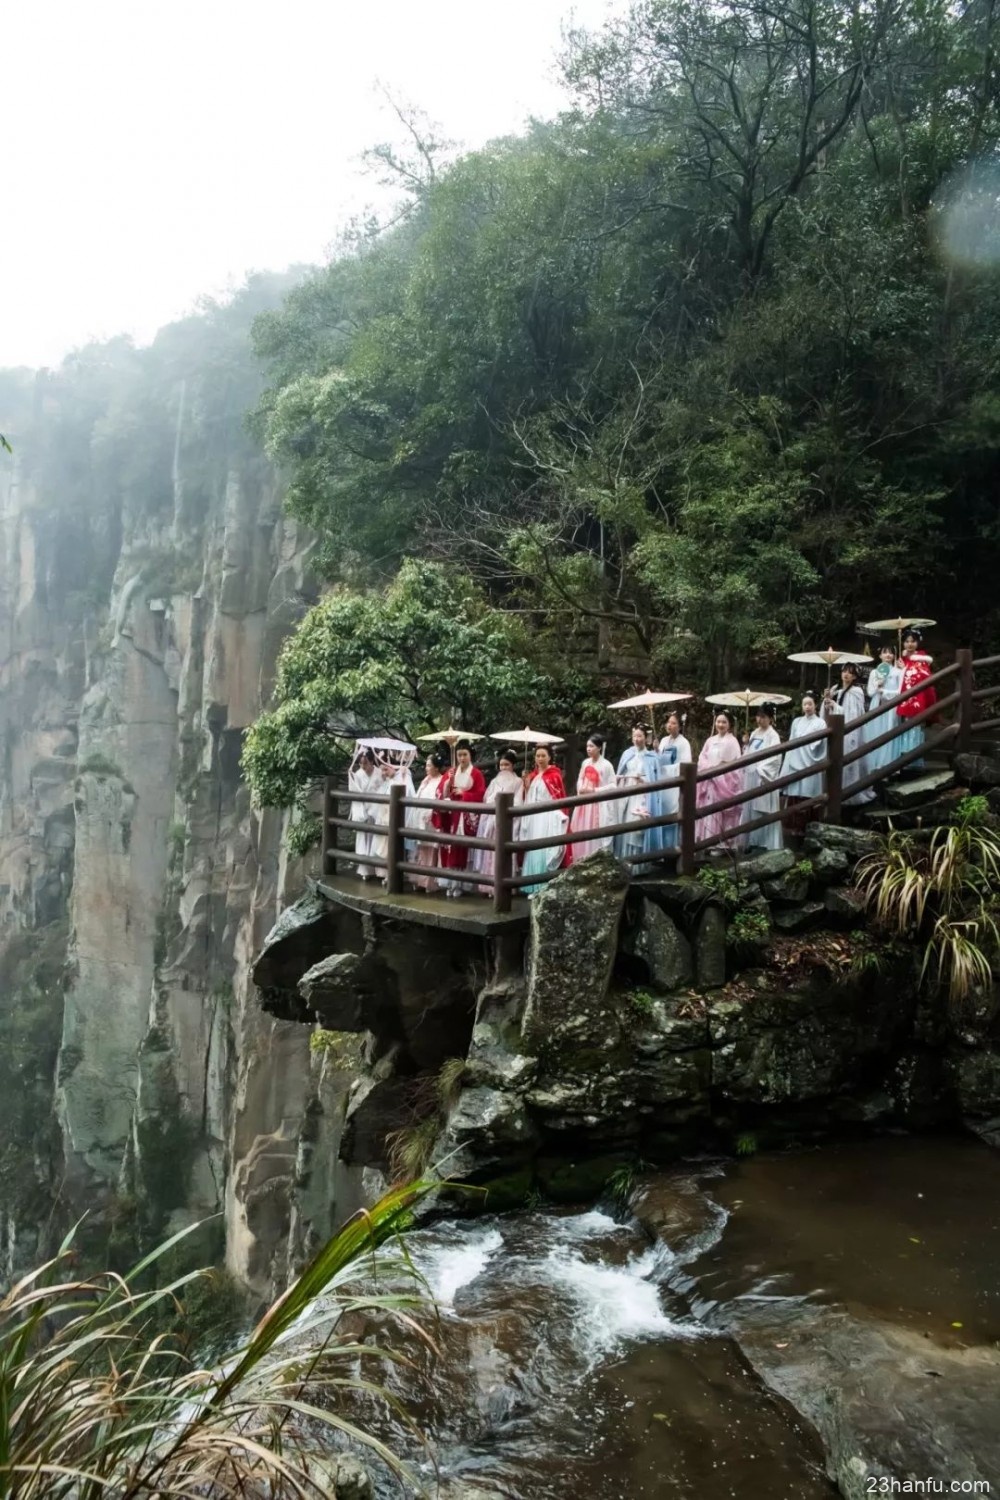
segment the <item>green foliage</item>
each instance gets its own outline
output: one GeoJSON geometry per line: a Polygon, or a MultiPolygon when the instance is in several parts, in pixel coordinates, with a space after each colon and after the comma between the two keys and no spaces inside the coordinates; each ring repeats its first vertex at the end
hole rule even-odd
{"type": "Polygon", "coordinates": [[[466,1079],[468,1067],[466,1058],[457,1056],[445,1059],[437,1075],[437,1093],[441,1110],[446,1113],[457,1101],[466,1079]]]}
{"type": "Polygon", "coordinates": [[[803,858],[798,861],[794,867],[794,872],[806,879],[812,879],[814,872],[813,862],[808,858],[803,858]]]}
{"type": "Polygon", "coordinates": [[[752,910],[743,909],[737,910],[727,925],[726,938],[727,945],[735,950],[750,951],[766,946],[770,939],[771,928],[767,914],[761,910],[752,910]]]}
{"type": "Polygon", "coordinates": [[[988,799],[983,795],[970,795],[960,798],[954,813],[955,822],[962,827],[983,827],[991,824],[994,820],[988,799]]]}
{"type": "Polygon", "coordinates": [[[538,701],[546,682],[528,658],[528,643],[519,622],[490,607],[481,589],[455,568],[410,559],[385,591],[335,591],[312,609],[282,650],[274,706],[249,729],[242,762],[258,805],[291,806],[309,782],[334,768],[338,752],[330,726],[345,721],[371,732],[419,734],[455,716],[460,724],[501,723],[538,701]]]}
{"type": "Polygon", "coordinates": [[[315,1055],[329,1054],[336,1055],[342,1047],[342,1033],[318,1027],[311,1031],[309,1040],[310,1052],[315,1055]]]}
{"type": "Polygon", "coordinates": [[[756,1135],[751,1132],[739,1134],[735,1143],[735,1150],[738,1157],[747,1157],[756,1153],[758,1149],[758,1141],[756,1135]]]}
{"type": "Polygon", "coordinates": [[[652,994],[645,990],[639,989],[633,989],[628,992],[629,1003],[634,1011],[641,1017],[647,1017],[653,1014],[656,1002],[652,994]]]}
{"type": "Polygon", "coordinates": [[[441,1123],[440,1118],[436,1113],[390,1133],[386,1137],[390,1170],[395,1181],[408,1182],[420,1177],[427,1169],[441,1123]]]}
{"type": "Polygon", "coordinates": [[[322,820],[319,814],[300,812],[286,833],[285,843],[290,853],[300,858],[306,857],[311,850],[319,846],[322,838],[322,820]]]}
{"type": "Polygon", "coordinates": [[[857,887],[878,927],[895,938],[914,941],[924,947],[920,981],[942,991],[957,1005],[978,987],[989,987],[993,981],[993,967],[1000,956],[1000,833],[977,821],[974,814],[951,826],[935,828],[927,839],[893,830],[876,851],[860,862],[856,874],[857,887]]]}
{"type": "Polygon", "coordinates": [[[218,1326],[221,1313],[233,1328],[241,1321],[236,1288],[216,1271],[192,1271],[151,1290],[142,1290],[151,1273],[170,1259],[185,1233],[163,1243],[123,1277],[110,1272],[74,1280],[75,1251],[72,1234],[54,1259],[21,1280],[0,1303],[0,1498],[9,1500],[93,1500],[100,1495],[176,1497],[219,1492],[270,1495],[280,1500],[329,1494],[330,1480],[321,1458],[345,1436],[378,1455],[408,1487],[415,1482],[384,1443],[343,1415],[345,1390],[386,1394],[365,1379],[364,1369],[395,1358],[391,1350],[357,1342],[353,1329],[361,1315],[375,1310],[404,1313],[412,1330],[412,1309],[422,1304],[416,1292],[362,1294],[346,1289],[364,1257],[375,1255],[376,1285],[402,1264],[387,1261],[384,1245],[410,1223],[411,1208],[428,1187],[416,1184],[392,1191],[337,1232],[222,1366],[194,1366],[174,1340],[155,1335],[166,1309],[179,1301],[196,1326],[218,1326]],[[295,1323],[301,1325],[321,1295],[337,1331],[327,1332],[320,1353],[304,1357],[300,1346],[283,1353],[280,1340],[295,1323]]]}
{"type": "Polygon", "coordinates": [[[43,928],[7,935],[0,958],[0,1209],[16,1221],[41,1224],[51,1208],[56,1176],[60,1168],[61,1146],[53,1096],[57,1060],[64,1080],[82,1060],[81,1048],[69,1043],[60,1056],[60,1042],[63,1024],[63,987],[67,937],[66,925],[59,921],[43,928]]]}
{"type": "Polygon", "coordinates": [[[575,35],[565,61],[573,108],[560,119],[416,177],[411,208],[393,228],[362,237],[257,323],[254,340],[271,376],[257,424],[290,480],[292,508],[319,532],[329,577],[352,584],[389,577],[405,558],[449,559],[484,585],[494,606],[530,622],[532,642],[564,705],[607,702],[599,678],[622,658],[702,686],[783,665],[783,654],[918,588],[924,607],[978,638],[1000,627],[987,541],[1000,539],[994,496],[1000,467],[1000,402],[995,389],[1000,280],[935,254],[927,237],[950,174],[972,157],[990,158],[1000,139],[994,92],[997,22],[987,8],[943,5],[714,6],[709,0],[647,0],[594,36],[575,35]]]}
{"type": "Polygon", "coordinates": [[[91,752],[78,765],[78,774],[93,774],[99,777],[114,777],[123,780],[123,772],[116,762],[101,752],[91,752]]]}
{"type": "Polygon", "coordinates": [[[708,866],[703,866],[697,873],[696,877],[700,886],[704,889],[706,896],[719,902],[730,912],[736,911],[743,893],[743,886],[727,869],[708,866]]]}

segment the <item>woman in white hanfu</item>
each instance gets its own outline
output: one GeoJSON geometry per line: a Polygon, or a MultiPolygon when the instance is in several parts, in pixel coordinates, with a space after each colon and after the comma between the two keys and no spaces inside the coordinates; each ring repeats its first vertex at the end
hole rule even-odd
{"type": "MultiPolygon", "coordinates": [[[[776,754],[744,767],[744,791],[761,788],[763,794],[743,805],[741,823],[745,824],[771,813],[777,815],[780,810],[780,799],[778,790],[768,790],[769,785],[779,777],[781,769],[781,756],[776,754]]],[[[771,704],[763,704],[756,710],[756,729],[746,741],[744,755],[752,754],[780,744],[780,736],[774,727],[775,707],[771,704]]],[[[779,850],[784,846],[780,817],[775,816],[775,822],[750,830],[744,837],[746,850],[779,850]]]]}
{"type": "MultiPolygon", "coordinates": [[[[487,786],[484,798],[485,803],[495,807],[497,795],[504,792],[512,794],[515,804],[519,804],[525,799],[522,778],[516,771],[517,760],[515,750],[505,749],[499,756],[497,774],[487,786]]],[[[476,848],[470,851],[468,867],[479,872],[483,878],[483,883],[478,889],[485,894],[492,894],[495,874],[495,854],[493,849],[476,848]]],[[[494,839],[496,830],[495,813],[485,813],[479,817],[478,836],[485,839],[494,839]]]]}
{"type": "MultiPolygon", "coordinates": [[[[824,788],[824,774],[815,767],[827,757],[827,741],[823,735],[806,744],[793,746],[785,753],[781,768],[782,776],[798,771],[804,773],[799,779],[785,786],[783,790],[786,830],[792,834],[803,835],[810,817],[818,816],[813,808],[802,809],[798,804],[806,800],[822,795],[824,788]]],[[[824,722],[818,713],[819,695],[811,690],[803,694],[801,715],[793,720],[789,733],[789,741],[795,741],[822,729],[824,722]]]]}
{"type": "MultiPolygon", "coordinates": [[[[867,710],[864,692],[858,681],[857,667],[848,661],[841,667],[841,685],[833,690],[827,688],[821,708],[823,719],[829,723],[836,715],[842,715],[845,727],[844,742],[844,758],[861,749],[863,742],[863,727],[852,729],[851,724],[864,716],[867,710]]],[[[875,791],[871,786],[851,796],[850,789],[863,775],[864,759],[859,757],[843,765],[842,787],[845,803],[861,804],[875,799],[875,791]]]]}
{"type": "MultiPolygon", "coordinates": [[[[658,749],[661,762],[661,775],[663,779],[680,781],[680,766],[693,760],[692,748],[688,739],[681,731],[681,722],[677,713],[671,712],[666,723],[666,734],[660,739],[658,749]]],[[[662,794],[664,814],[675,814],[679,811],[680,794],[679,785],[677,789],[667,789],[662,794]]],[[[664,829],[665,843],[670,844],[679,843],[679,827],[675,824],[664,829]]]]}
{"type": "MultiPolygon", "coordinates": [[[[383,787],[383,774],[376,761],[374,752],[366,746],[358,745],[355,760],[348,773],[349,789],[364,796],[377,794],[383,787]]],[[[376,804],[361,800],[351,800],[349,818],[361,826],[355,836],[355,852],[363,857],[374,853],[373,844],[376,804]]],[[[376,868],[364,862],[357,867],[362,880],[376,879],[376,868]]]]}
{"type": "MultiPolygon", "coordinates": [[[[606,799],[578,805],[573,811],[570,827],[571,832],[590,832],[593,836],[572,846],[574,861],[579,861],[593,854],[611,847],[611,836],[600,836],[600,830],[615,820],[613,809],[616,804],[606,799]]],[[[613,785],[616,778],[615,768],[604,756],[605,740],[600,734],[592,734],[586,742],[586,755],[579,772],[577,782],[577,795],[588,795],[613,785]]]]}
{"type": "MultiPolygon", "coordinates": [[[[427,757],[425,764],[425,773],[416,793],[418,799],[435,799],[444,770],[445,761],[438,752],[427,757]]],[[[415,841],[413,863],[430,868],[439,865],[440,844],[436,841],[415,841]]],[[[432,828],[431,818],[434,808],[409,808],[406,815],[406,825],[414,831],[426,831],[432,828]]],[[[442,881],[429,875],[412,876],[413,883],[418,889],[431,891],[442,888],[442,881]]]]}
{"type": "MultiPolygon", "coordinates": [[[[389,820],[389,809],[388,794],[392,784],[403,784],[405,798],[415,798],[415,791],[409,768],[415,753],[415,746],[383,753],[379,759],[379,768],[382,773],[382,798],[373,805],[374,816],[373,820],[377,830],[387,828],[389,820]]],[[[372,834],[372,853],[388,862],[388,840],[386,834],[377,831],[372,834]]],[[[384,864],[376,868],[376,873],[380,879],[387,879],[387,868],[384,864]]]]}
{"type": "MultiPolygon", "coordinates": [[[[893,701],[901,690],[903,671],[896,663],[896,652],[890,644],[880,648],[880,663],[871,670],[867,683],[867,694],[869,710],[884,708],[884,712],[864,726],[862,731],[866,744],[895,728],[898,722],[893,701]]],[[[895,743],[889,742],[869,751],[864,761],[866,775],[888,767],[899,752],[895,743]]]]}
{"type": "MultiPolygon", "coordinates": [[[[524,776],[525,806],[541,806],[565,798],[566,794],[561,771],[552,764],[548,747],[539,745],[535,752],[535,770],[524,776]]],[[[553,808],[535,816],[518,819],[518,837],[525,840],[562,837],[568,830],[569,818],[565,810],[553,808]]],[[[522,873],[526,875],[548,873],[570,865],[574,858],[571,845],[554,845],[530,850],[524,855],[522,873]]],[[[544,881],[521,888],[530,897],[544,888],[544,881]]]]}

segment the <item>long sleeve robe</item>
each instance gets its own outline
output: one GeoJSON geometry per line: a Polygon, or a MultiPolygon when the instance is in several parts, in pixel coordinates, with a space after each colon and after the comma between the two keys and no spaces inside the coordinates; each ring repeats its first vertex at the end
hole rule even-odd
{"type": "MultiPolygon", "coordinates": [[[[815,766],[825,758],[827,749],[825,738],[821,737],[805,745],[792,746],[784,755],[781,770],[782,776],[798,771],[805,773],[800,779],[784,787],[785,796],[791,798],[806,799],[822,795],[824,788],[823,772],[815,770],[815,766]]],[[[789,733],[789,740],[796,740],[823,728],[824,721],[818,714],[810,715],[804,714],[793,720],[789,733]]]]}
{"type": "MultiPolygon", "coordinates": [[[[843,715],[845,725],[844,746],[845,757],[854,753],[863,743],[862,730],[849,727],[853,722],[862,717],[866,711],[865,697],[861,686],[856,683],[847,688],[840,687],[834,690],[832,700],[824,700],[823,711],[824,720],[828,722],[837,714],[843,715]]],[[[876,794],[872,788],[868,788],[853,796],[849,795],[850,789],[861,777],[864,764],[864,759],[858,759],[844,765],[842,788],[847,802],[858,804],[873,800],[876,794]]]]}
{"type": "MultiPolygon", "coordinates": [[[[622,805],[606,799],[574,808],[571,821],[571,832],[592,832],[595,836],[572,846],[575,861],[582,860],[599,851],[610,847],[612,841],[610,837],[601,837],[598,831],[609,823],[617,820],[616,809],[622,805]]],[[[577,795],[585,795],[598,791],[612,785],[615,780],[615,770],[611,763],[601,755],[595,760],[585,759],[580,769],[577,780],[577,795]]]]}
{"type": "Polygon", "coordinates": [[[742,752],[738,740],[730,733],[719,735],[713,733],[705,742],[699,755],[698,768],[700,772],[730,766],[728,770],[722,769],[710,780],[698,783],[697,796],[698,818],[695,837],[700,840],[735,831],[741,819],[742,805],[713,813],[715,804],[743,791],[743,772],[736,763],[740,760],[742,752]]]}
{"type": "MultiPolygon", "coordinates": [[[[543,772],[536,770],[531,773],[524,801],[527,807],[542,806],[548,802],[565,798],[566,792],[561,770],[554,766],[550,766],[543,772]]],[[[519,836],[525,840],[561,836],[567,832],[569,823],[568,813],[561,809],[553,809],[519,820],[519,836]]],[[[524,855],[522,874],[537,874],[553,871],[569,865],[573,860],[572,845],[556,845],[551,847],[530,850],[524,855]]],[[[531,895],[543,888],[544,882],[521,888],[526,894],[531,895]]]]}
{"type": "MultiPolygon", "coordinates": [[[[643,788],[662,780],[660,754],[650,749],[639,749],[634,745],[627,748],[620,757],[617,770],[617,782],[624,787],[636,787],[636,795],[613,804],[617,808],[615,821],[622,822],[666,816],[663,791],[648,792],[643,788]]],[[[662,824],[614,837],[615,854],[624,859],[633,858],[638,854],[655,854],[667,847],[666,831],[662,824]]]]}
{"type": "MultiPolygon", "coordinates": [[[[743,768],[744,790],[749,791],[760,787],[763,794],[742,806],[741,825],[768,814],[778,814],[780,810],[780,795],[778,790],[768,790],[769,784],[779,777],[781,770],[781,755],[774,755],[743,768]]],[[[784,846],[781,820],[777,818],[773,823],[750,831],[746,836],[746,849],[778,850],[784,846]]],[[[762,730],[757,728],[748,743],[745,754],[751,754],[782,743],[778,733],[772,726],[762,730]]]]}
{"type": "MultiPolygon", "coordinates": [[[[455,767],[449,769],[441,779],[435,796],[441,801],[461,801],[475,804],[484,802],[486,786],[482,772],[474,764],[465,771],[455,767]]],[[[479,814],[442,809],[432,812],[432,826],[445,833],[458,833],[474,837],[478,830],[479,814]]],[[[442,848],[441,863],[444,868],[463,871],[468,865],[469,850],[465,845],[445,844],[442,848]]]]}

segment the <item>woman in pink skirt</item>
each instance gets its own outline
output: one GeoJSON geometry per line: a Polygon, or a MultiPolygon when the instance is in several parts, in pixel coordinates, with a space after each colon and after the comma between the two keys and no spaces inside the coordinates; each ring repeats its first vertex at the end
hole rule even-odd
{"type": "Polygon", "coordinates": [[[709,781],[699,781],[697,788],[697,805],[696,840],[702,840],[721,834],[728,836],[738,830],[741,821],[742,805],[719,812],[711,810],[717,803],[739,794],[743,789],[743,773],[738,764],[741,758],[741,747],[733,732],[733,720],[726,711],[722,710],[716,714],[713,734],[705,741],[699,757],[698,768],[699,773],[733,765],[733,769],[723,769],[709,781]]]}
{"type": "MultiPolygon", "coordinates": [[[[593,831],[594,837],[573,845],[575,862],[601,850],[611,848],[611,837],[599,837],[600,830],[618,818],[624,803],[602,800],[576,807],[573,811],[571,826],[573,832],[593,831]]],[[[613,785],[616,779],[615,768],[604,756],[604,738],[594,733],[587,739],[586,754],[577,779],[577,795],[586,795],[613,785]]]]}

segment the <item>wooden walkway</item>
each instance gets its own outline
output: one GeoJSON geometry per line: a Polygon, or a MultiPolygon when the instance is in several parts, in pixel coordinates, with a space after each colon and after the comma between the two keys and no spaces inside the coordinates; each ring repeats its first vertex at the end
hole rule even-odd
{"type": "Polygon", "coordinates": [[[316,884],[319,893],[339,905],[362,914],[369,914],[385,919],[486,936],[514,933],[525,930],[529,923],[527,898],[515,898],[510,912],[496,914],[492,897],[466,895],[454,900],[441,893],[406,892],[399,894],[390,894],[382,882],[364,881],[359,877],[338,873],[326,876],[316,884]]]}

